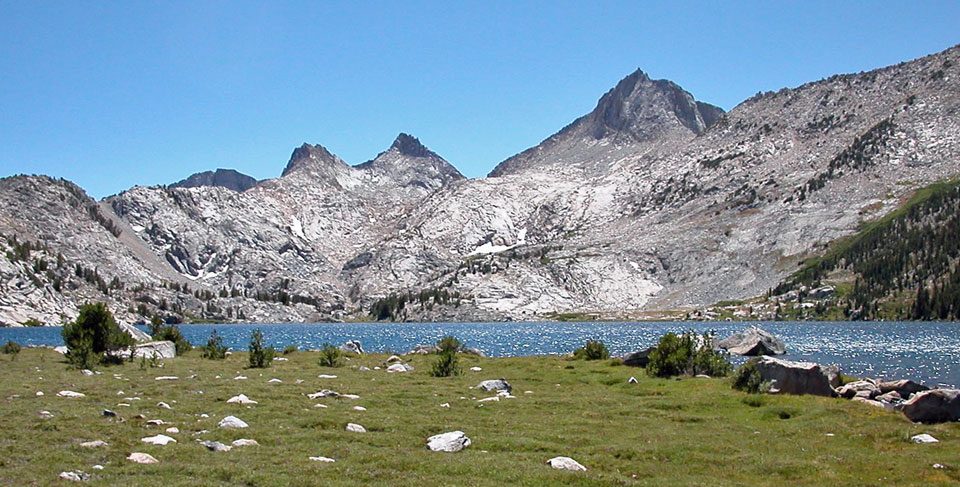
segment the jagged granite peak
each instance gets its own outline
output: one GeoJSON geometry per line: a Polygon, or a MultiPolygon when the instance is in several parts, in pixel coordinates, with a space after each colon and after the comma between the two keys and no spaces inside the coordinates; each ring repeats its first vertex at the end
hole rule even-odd
{"type": "Polygon", "coordinates": [[[625,146],[633,154],[643,149],[642,145],[651,143],[667,145],[674,142],[686,141],[700,134],[724,113],[719,107],[700,102],[679,86],[669,80],[653,80],[639,68],[620,81],[616,86],[601,97],[594,110],[571,123],[538,145],[500,163],[488,176],[495,177],[559,163],[569,167],[584,163],[605,168],[604,161],[622,157],[625,146]]]}
{"type": "Polygon", "coordinates": [[[355,166],[373,176],[391,181],[402,187],[417,187],[429,190],[435,190],[452,182],[466,179],[454,166],[422,144],[417,138],[404,133],[400,133],[387,151],[382,152],[374,159],[355,166]]]}
{"type": "Polygon", "coordinates": [[[196,173],[184,179],[168,186],[173,187],[191,187],[214,186],[227,188],[238,192],[242,192],[256,185],[259,181],[252,177],[244,174],[232,169],[223,169],[219,168],[214,171],[208,171],[196,173]]]}
{"type": "Polygon", "coordinates": [[[394,141],[390,148],[399,151],[401,154],[413,157],[423,157],[438,156],[422,144],[417,138],[405,133],[400,133],[394,141]]]}
{"type": "Polygon", "coordinates": [[[319,144],[315,145],[305,143],[294,150],[287,165],[282,173],[281,177],[286,176],[293,172],[305,169],[321,169],[331,167],[337,167],[348,166],[345,162],[337,156],[328,151],[326,148],[319,144]]]}

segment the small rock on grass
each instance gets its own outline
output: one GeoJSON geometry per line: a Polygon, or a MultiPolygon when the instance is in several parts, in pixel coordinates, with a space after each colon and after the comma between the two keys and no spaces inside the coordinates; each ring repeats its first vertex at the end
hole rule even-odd
{"type": "Polygon", "coordinates": [[[207,448],[208,450],[218,452],[227,452],[233,448],[218,441],[202,441],[198,439],[197,441],[203,446],[207,448]]]}
{"type": "Polygon", "coordinates": [[[95,441],[84,442],[79,444],[80,447],[86,448],[90,448],[107,447],[108,443],[102,440],[93,440],[95,441]]]}
{"type": "Polygon", "coordinates": [[[159,402],[158,404],[157,402],[157,407],[163,408],[166,409],[172,409],[172,407],[168,404],[164,402],[159,402]]]}
{"type": "Polygon", "coordinates": [[[67,390],[65,390],[57,393],[58,398],[59,397],[72,398],[80,398],[85,397],[85,394],[67,390]]]}
{"type": "Polygon", "coordinates": [[[469,369],[471,371],[478,372],[483,370],[481,369],[483,368],[474,366],[469,369]]]}
{"type": "Polygon", "coordinates": [[[176,376],[161,376],[155,378],[156,381],[171,380],[178,380],[178,377],[176,376]]]}
{"type": "Polygon", "coordinates": [[[155,464],[160,462],[157,459],[150,455],[146,453],[138,452],[134,452],[129,455],[126,459],[132,462],[142,464],[155,464]]]}
{"type": "Polygon", "coordinates": [[[359,433],[366,433],[367,431],[362,425],[351,423],[347,423],[345,430],[347,431],[359,433]]]}
{"type": "Polygon", "coordinates": [[[141,441],[147,443],[157,445],[165,445],[169,443],[178,443],[174,438],[161,434],[155,435],[155,436],[142,438],[141,441]]]}
{"type": "Polygon", "coordinates": [[[78,470],[71,472],[61,472],[58,477],[63,480],[76,482],[87,481],[90,479],[90,475],[78,470]]]}
{"type": "Polygon", "coordinates": [[[42,418],[47,419],[52,418],[55,416],[53,414],[48,411],[44,410],[38,411],[38,415],[42,418]]]}
{"type": "Polygon", "coordinates": [[[471,440],[461,431],[454,431],[432,436],[427,439],[427,446],[431,451],[454,452],[458,452],[471,445],[471,440]]]}
{"type": "Polygon", "coordinates": [[[331,458],[320,456],[311,456],[313,457],[309,457],[308,456],[309,460],[326,463],[331,463],[335,462],[335,460],[331,458]]]}
{"type": "Polygon", "coordinates": [[[252,439],[237,439],[232,442],[232,447],[253,446],[259,446],[258,442],[252,439]]]}
{"type": "Polygon", "coordinates": [[[242,420],[234,416],[226,416],[219,422],[218,427],[223,428],[247,428],[249,425],[242,420]]]}
{"type": "Polygon", "coordinates": [[[547,464],[556,469],[559,469],[571,471],[586,471],[587,469],[583,465],[569,457],[558,456],[551,459],[546,462],[547,464]]]}
{"type": "Polygon", "coordinates": [[[638,382],[638,381],[635,377],[631,376],[628,381],[629,384],[637,384],[638,382]]]}
{"type": "Polygon", "coordinates": [[[911,437],[911,441],[915,443],[935,443],[940,441],[929,434],[919,434],[911,437]]]}
{"type": "Polygon", "coordinates": [[[230,403],[238,403],[242,405],[254,404],[258,404],[258,402],[251,399],[244,394],[239,394],[239,395],[232,397],[225,402],[230,403]]]}
{"type": "Polygon", "coordinates": [[[178,428],[176,427],[170,427],[165,430],[166,433],[171,434],[177,434],[180,432],[178,428]]]}
{"type": "Polygon", "coordinates": [[[317,378],[322,379],[336,379],[337,377],[336,375],[322,374],[321,374],[317,376],[317,378]]]}
{"type": "Polygon", "coordinates": [[[491,380],[487,380],[483,381],[476,386],[484,391],[505,390],[509,392],[512,391],[512,387],[506,380],[501,378],[502,379],[491,380]]]}
{"type": "Polygon", "coordinates": [[[364,411],[368,410],[364,407],[360,406],[355,406],[351,409],[358,411],[364,411]]]}

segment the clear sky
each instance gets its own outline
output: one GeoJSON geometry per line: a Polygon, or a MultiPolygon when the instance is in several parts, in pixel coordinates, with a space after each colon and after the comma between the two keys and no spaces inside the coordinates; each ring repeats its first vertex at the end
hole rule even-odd
{"type": "Polygon", "coordinates": [[[960,2],[770,1],[717,2],[579,1],[418,1],[352,2],[78,1],[2,0],[0,8],[0,176],[41,173],[73,180],[98,198],[138,185],[168,184],[205,169],[233,168],[261,179],[279,176],[293,149],[304,142],[321,144],[351,164],[362,163],[388,147],[399,132],[411,133],[470,177],[482,177],[502,160],[537,143],[593,108],[598,98],[636,68],[677,83],[699,99],[729,109],[759,91],[778,90],[840,73],[873,69],[937,52],[960,43],[960,2]]]}

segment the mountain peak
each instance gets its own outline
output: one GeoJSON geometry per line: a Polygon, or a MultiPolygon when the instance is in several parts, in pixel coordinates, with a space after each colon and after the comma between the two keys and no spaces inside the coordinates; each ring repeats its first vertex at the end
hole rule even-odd
{"type": "Polygon", "coordinates": [[[394,141],[390,148],[391,149],[396,149],[401,154],[413,157],[423,157],[436,156],[436,154],[431,151],[420,142],[417,138],[405,133],[400,133],[394,141]]]}
{"type": "Polygon", "coordinates": [[[313,145],[305,143],[294,150],[288,163],[281,176],[285,176],[294,171],[303,168],[320,166],[339,165],[347,166],[344,162],[321,145],[313,145]]]}
{"type": "Polygon", "coordinates": [[[171,187],[187,187],[210,186],[224,187],[238,192],[242,192],[259,183],[256,179],[232,169],[223,169],[219,168],[214,171],[208,171],[196,173],[185,179],[169,185],[171,187]]]}

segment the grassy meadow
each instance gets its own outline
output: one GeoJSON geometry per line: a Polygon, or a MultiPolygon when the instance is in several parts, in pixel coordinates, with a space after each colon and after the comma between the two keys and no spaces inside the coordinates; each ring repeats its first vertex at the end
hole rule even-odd
{"type": "Polygon", "coordinates": [[[203,360],[197,351],[163,362],[162,369],[133,363],[100,368],[100,375],[87,376],[68,368],[62,356],[47,349],[24,349],[15,359],[0,354],[0,485],[68,485],[57,477],[61,471],[81,470],[93,476],[87,484],[102,486],[313,486],[380,485],[403,486],[681,485],[685,486],[766,485],[960,485],[960,424],[916,425],[901,415],[845,400],[802,396],[761,396],[732,391],[728,379],[653,379],[642,370],[601,361],[579,361],[556,357],[481,358],[461,355],[462,376],[434,379],[428,373],[436,356],[410,357],[413,372],[389,374],[382,370],[358,371],[359,366],[382,366],[387,355],[375,354],[351,358],[342,368],[319,367],[317,352],[294,352],[266,369],[247,369],[247,353],[235,353],[223,361],[203,360]],[[474,444],[460,453],[430,452],[425,445],[427,436],[462,429],[474,444]],[[471,388],[482,380],[504,377],[513,385],[516,398],[482,403],[474,400],[495,395],[471,388]],[[197,438],[225,443],[241,438],[255,439],[260,446],[236,447],[230,452],[211,452],[196,442],[197,438]],[[589,468],[585,473],[554,470],[544,463],[554,456],[569,456],[589,468]],[[139,440],[177,426],[176,444],[153,446],[139,440]],[[309,399],[306,395],[325,389],[361,396],[357,399],[309,399]],[[228,415],[238,416],[251,427],[237,430],[217,429],[218,421],[228,415]],[[150,453],[160,463],[142,466],[124,459],[132,452],[150,453]],[[935,444],[912,444],[909,437],[926,432],[941,440],[935,444]],[[225,402],[240,392],[259,402],[249,407],[225,402]],[[86,394],[82,399],[56,397],[62,389],[86,394]],[[81,448],[80,442],[105,440],[107,448],[81,448]],[[347,422],[364,425],[368,433],[346,432],[347,422]],[[116,411],[122,420],[101,416],[104,407],[116,411]],[[336,463],[311,462],[310,456],[332,457],[336,463]],[[159,427],[146,427],[151,418],[170,423],[159,427]],[[319,379],[320,374],[335,374],[337,379],[319,379]],[[161,376],[177,376],[176,380],[154,380],[161,376]],[[174,409],[156,407],[161,400],[174,409]],[[41,409],[54,415],[42,419],[41,409]],[[626,383],[634,375],[639,384],[626,383]]]}

